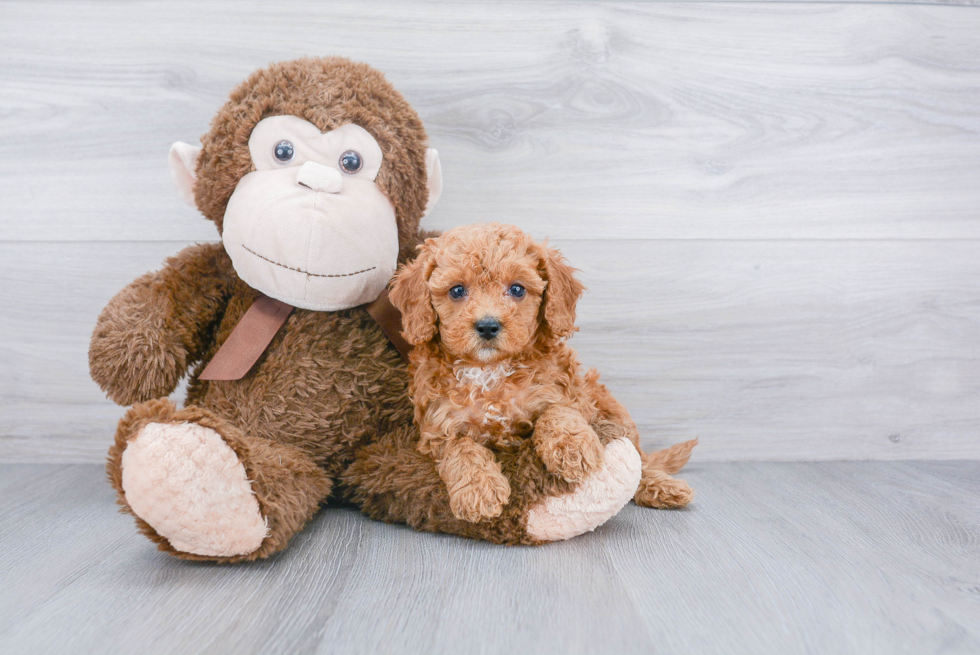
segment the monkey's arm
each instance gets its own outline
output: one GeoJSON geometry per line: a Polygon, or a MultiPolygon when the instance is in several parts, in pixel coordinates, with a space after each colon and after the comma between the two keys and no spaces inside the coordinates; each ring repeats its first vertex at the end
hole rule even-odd
{"type": "Polygon", "coordinates": [[[220,317],[226,305],[229,290],[234,281],[229,260],[220,242],[190,246],[168,260],[160,271],[142,276],[120,291],[108,304],[99,316],[90,344],[89,359],[91,376],[113,401],[123,406],[170,394],[190,366],[200,359],[210,339],[210,328],[220,317]]]}

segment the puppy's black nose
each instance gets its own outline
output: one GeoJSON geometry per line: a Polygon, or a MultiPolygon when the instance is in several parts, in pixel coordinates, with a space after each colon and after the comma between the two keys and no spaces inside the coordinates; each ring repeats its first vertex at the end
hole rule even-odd
{"type": "Polygon", "coordinates": [[[497,319],[486,317],[477,321],[474,325],[475,329],[481,338],[487,340],[491,340],[497,336],[501,328],[501,324],[497,319]]]}

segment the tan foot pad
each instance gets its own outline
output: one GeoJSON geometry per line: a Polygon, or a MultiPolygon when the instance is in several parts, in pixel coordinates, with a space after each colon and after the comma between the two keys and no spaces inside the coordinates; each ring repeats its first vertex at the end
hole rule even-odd
{"type": "Polygon", "coordinates": [[[178,551],[207,556],[230,556],[247,554],[257,550],[269,531],[243,467],[237,456],[216,431],[193,423],[166,424],[149,422],[128,445],[122,456],[122,484],[128,504],[136,515],[148,523],[178,551]]]}
{"type": "Polygon", "coordinates": [[[619,512],[632,498],[640,481],[641,471],[641,462],[638,452],[628,439],[620,438],[608,444],[605,451],[605,461],[602,468],[591,476],[574,491],[563,496],[548,498],[529,510],[526,528],[532,538],[547,541],[565,540],[594,529],[619,512]]]}

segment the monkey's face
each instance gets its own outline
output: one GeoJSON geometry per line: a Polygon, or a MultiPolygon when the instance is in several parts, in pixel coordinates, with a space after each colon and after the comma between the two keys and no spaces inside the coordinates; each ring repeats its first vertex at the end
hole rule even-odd
{"type": "Polygon", "coordinates": [[[234,89],[213,120],[199,147],[177,141],[170,151],[171,175],[180,196],[216,224],[239,278],[269,296],[301,308],[332,312],[374,301],[384,289],[394,271],[399,254],[407,255],[418,234],[419,223],[440,197],[442,182],[438,153],[426,145],[427,138],[420,118],[377,69],[338,56],[279,62],[252,74],[234,89]]]}
{"type": "Polygon", "coordinates": [[[325,133],[301,118],[286,115],[267,118],[255,125],[248,142],[254,169],[239,181],[227,205],[224,220],[223,242],[238,275],[249,285],[274,298],[307,310],[334,311],[373,301],[385,287],[396,267],[399,248],[395,209],[374,182],[383,162],[382,150],[370,133],[355,124],[347,124],[325,133]]]}

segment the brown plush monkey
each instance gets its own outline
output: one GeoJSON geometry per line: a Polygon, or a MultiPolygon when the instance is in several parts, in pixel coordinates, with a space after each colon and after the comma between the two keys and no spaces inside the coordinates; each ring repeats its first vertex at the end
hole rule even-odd
{"type": "MultiPolygon", "coordinates": [[[[113,298],[99,317],[89,350],[92,377],[116,403],[132,406],[121,421],[109,454],[108,475],[125,510],[135,515],[138,528],[165,551],[187,559],[239,561],[265,557],[282,549],[331,495],[353,501],[372,517],[505,543],[536,543],[573,536],[604,522],[620,508],[639,477],[639,459],[607,451],[607,466],[578,487],[549,475],[530,447],[517,450],[501,459],[514,493],[502,516],[476,524],[453,517],[443,485],[431,461],[417,454],[405,362],[369,311],[398,265],[410,258],[423,238],[418,223],[442,190],[439,161],[414,110],[377,70],[338,57],[283,62],[254,73],[234,91],[198,147],[175,143],[170,164],[179,192],[217,226],[223,242],[191,246],[167,261],[163,269],[137,279],[113,298]],[[190,371],[187,405],[181,410],[165,398],[190,371]]],[[[605,442],[622,431],[618,425],[596,426],[605,442]]]]}

